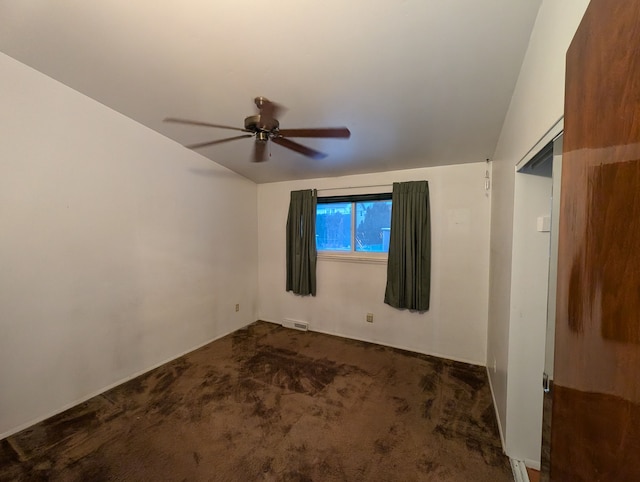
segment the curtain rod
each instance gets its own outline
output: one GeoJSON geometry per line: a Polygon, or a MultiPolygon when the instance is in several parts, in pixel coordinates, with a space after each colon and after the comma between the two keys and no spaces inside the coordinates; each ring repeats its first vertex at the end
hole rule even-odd
{"type": "Polygon", "coordinates": [[[325,191],[329,191],[347,189],[361,189],[365,188],[382,187],[393,187],[393,185],[391,184],[378,184],[376,185],[351,186],[339,187],[331,188],[317,189],[318,192],[325,191]]]}

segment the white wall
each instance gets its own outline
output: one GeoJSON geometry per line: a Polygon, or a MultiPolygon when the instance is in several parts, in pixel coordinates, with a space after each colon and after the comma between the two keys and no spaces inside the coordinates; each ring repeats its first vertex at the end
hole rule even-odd
{"type": "Polygon", "coordinates": [[[0,328],[0,438],[107,388],[257,319],[257,185],[0,53],[0,328]],[[235,303],[241,304],[239,313],[234,312],[235,303]]]}
{"type": "MultiPolygon", "coordinates": [[[[495,359],[496,371],[489,370],[490,379],[496,403],[502,434],[508,434],[507,410],[517,410],[517,405],[507,398],[507,381],[515,379],[520,375],[511,369],[509,361],[510,326],[512,322],[511,301],[511,287],[514,191],[515,179],[515,165],[557,121],[563,114],[565,58],[566,51],[589,2],[585,0],[544,0],[539,12],[493,160],[493,180],[491,224],[489,315],[487,357],[490,367],[495,359]]],[[[528,436],[515,435],[504,440],[507,453],[522,453],[529,444],[528,436]]],[[[524,458],[535,458],[535,454],[529,454],[524,458]]]]}
{"type": "MultiPolygon", "coordinates": [[[[484,189],[485,162],[470,164],[353,176],[264,184],[258,185],[259,285],[259,318],[278,323],[287,318],[308,321],[311,329],[343,336],[484,365],[486,361],[486,347],[490,200],[484,189]],[[317,260],[317,297],[300,297],[285,291],[285,231],[290,191],[309,188],[326,189],[354,186],[389,185],[394,181],[429,180],[432,223],[432,277],[430,310],[423,314],[394,309],[383,303],[386,280],[386,264],[371,264],[317,260]],[[374,323],[366,323],[366,312],[374,313],[374,323]]],[[[342,194],[351,192],[343,189],[342,194]]]]}

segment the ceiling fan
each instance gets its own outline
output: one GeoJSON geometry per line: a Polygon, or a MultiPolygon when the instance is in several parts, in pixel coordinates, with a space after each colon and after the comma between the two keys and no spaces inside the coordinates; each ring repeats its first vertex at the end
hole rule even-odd
{"type": "Polygon", "coordinates": [[[327,155],[291,140],[290,137],[323,138],[350,138],[350,132],[346,127],[324,128],[280,129],[276,116],[282,109],[279,105],[263,97],[255,97],[255,103],[259,110],[259,114],[246,117],[244,121],[244,128],[240,128],[229,126],[176,118],[165,118],[164,121],[176,123],[234,130],[244,132],[245,134],[227,138],[184,146],[191,149],[196,149],[244,138],[255,137],[253,157],[253,162],[262,162],[266,160],[266,145],[269,140],[277,144],[314,159],[321,159],[326,157],[327,155]]]}

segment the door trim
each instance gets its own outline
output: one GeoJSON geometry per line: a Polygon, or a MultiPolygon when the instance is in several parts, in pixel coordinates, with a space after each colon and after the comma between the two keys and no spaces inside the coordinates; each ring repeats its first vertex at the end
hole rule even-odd
{"type": "Polygon", "coordinates": [[[521,159],[515,166],[515,171],[518,172],[539,152],[548,144],[556,139],[560,135],[563,133],[564,127],[564,116],[561,116],[552,126],[531,148],[521,159]]]}

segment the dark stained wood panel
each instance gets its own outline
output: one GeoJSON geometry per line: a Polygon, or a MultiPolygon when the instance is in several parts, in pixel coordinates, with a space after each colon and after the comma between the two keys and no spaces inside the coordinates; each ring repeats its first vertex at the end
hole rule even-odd
{"type": "Polygon", "coordinates": [[[595,299],[594,308],[601,312],[590,315],[601,319],[601,334],[603,339],[636,344],[640,341],[640,324],[638,320],[640,304],[640,223],[640,162],[637,160],[594,166],[592,177],[593,186],[589,209],[592,220],[588,228],[602,232],[588,232],[588,238],[594,240],[588,246],[586,256],[588,260],[593,260],[592,281],[592,295],[595,299]]]}
{"type": "Polygon", "coordinates": [[[565,127],[564,148],[566,152],[589,148],[620,147],[637,141],[640,128],[637,109],[640,98],[640,77],[636,75],[640,65],[638,40],[640,27],[638,20],[640,5],[639,0],[592,0],[567,53],[567,73],[565,95],[565,127]]]}
{"type": "Polygon", "coordinates": [[[554,397],[554,409],[553,430],[555,434],[552,461],[552,480],[565,482],[574,481],[632,482],[638,480],[638,427],[640,427],[640,405],[619,397],[600,393],[586,392],[556,386],[554,397]],[[555,454],[560,451],[562,460],[555,454]],[[558,463],[564,460],[568,463],[558,463]]]}
{"type": "Polygon", "coordinates": [[[592,0],[567,54],[564,143],[559,244],[555,366],[551,444],[551,481],[640,481],[640,0],[592,0]]]}

